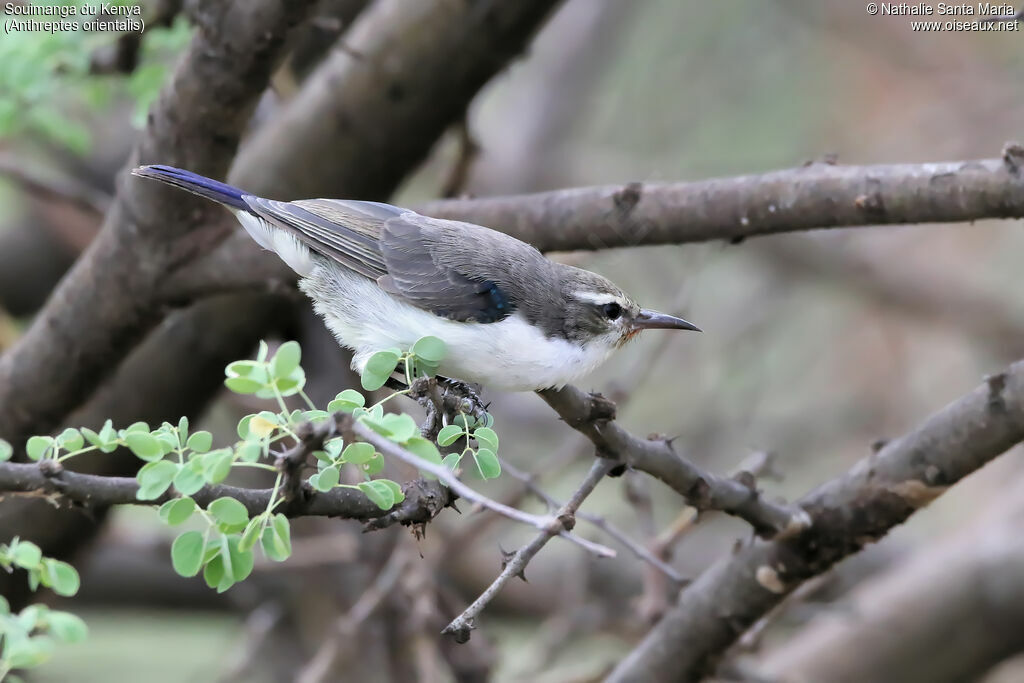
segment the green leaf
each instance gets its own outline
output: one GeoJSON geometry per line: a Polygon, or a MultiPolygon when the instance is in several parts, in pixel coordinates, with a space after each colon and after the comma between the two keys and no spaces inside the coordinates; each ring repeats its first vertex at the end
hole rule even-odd
{"type": "Polygon", "coordinates": [[[356,409],[365,406],[365,399],[363,395],[352,389],[346,389],[338,394],[328,405],[327,410],[331,413],[341,411],[350,413],[356,409]]]}
{"type": "Polygon", "coordinates": [[[264,384],[244,377],[229,377],[224,382],[225,386],[231,391],[235,393],[244,395],[249,394],[254,394],[263,388],[264,384]]]}
{"type": "Polygon", "coordinates": [[[391,487],[380,480],[357,483],[357,488],[363,492],[368,498],[382,510],[388,510],[395,505],[395,497],[394,492],[391,487]]]}
{"type": "Polygon", "coordinates": [[[287,519],[283,514],[277,513],[272,519],[270,524],[265,528],[261,537],[261,545],[267,557],[273,561],[285,561],[291,554],[290,528],[287,519]]]}
{"type": "Polygon", "coordinates": [[[173,485],[178,492],[186,496],[192,495],[200,490],[206,482],[200,461],[193,460],[180,468],[173,480],[173,485]]]}
{"type": "Polygon", "coordinates": [[[166,523],[173,526],[183,523],[189,519],[197,508],[195,501],[188,496],[174,499],[163,504],[159,510],[159,514],[162,520],[166,523]]]}
{"type": "Polygon", "coordinates": [[[457,470],[462,459],[462,455],[458,453],[450,453],[443,457],[441,465],[454,472],[457,470]]]}
{"type": "MultiPolygon", "coordinates": [[[[203,572],[203,576],[205,581],[209,587],[214,588],[220,593],[229,589],[234,582],[232,574],[226,566],[225,557],[226,553],[222,552],[208,562],[205,566],[203,572]]],[[[230,555],[227,553],[227,562],[230,562],[230,555]]]]}
{"type": "Polygon", "coordinates": [[[135,497],[140,500],[154,500],[160,497],[169,487],[177,474],[180,467],[177,463],[165,460],[160,460],[146,464],[138,471],[136,478],[139,484],[139,489],[135,497]]]}
{"type": "Polygon", "coordinates": [[[29,541],[18,540],[16,544],[12,544],[12,560],[14,564],[22,568],[28,569],[36,567],[39,565],[42,559],[42,552],[38,545],[29,541]]]}
{"type": "Polygon", "coordinates": [[[76,569],[71,565],[65,562],[45,557],[43,561],[44,572],[43,570],[44,585],[48,585],[56,594],[66,597],[74,596],[80,588],[80,578],[76,569]]]}
{"type": "Polygon", "coordinates": [[[444,357],[446,353],[446,344],[440,339],[433,336],[424,336],[415,342],[411,350],[414,355],[430,363],[439,363],[444,357]]]}
{"type": "Polygon", "coordinates": [[[189,421],[187,416],[182,416],[179,420],[177,429],[179,438],[182,442],[186,442],[189,435],[189,421]]]}
{"type": "Polygon", "coordinates": [[[199,453],[205,453],[212,447],[212,436],[210,432],[206,431],[198,431],[189,436],[187,442],[187,448],[199,453]]]}
{"type": "Polygon", "coordinates": [[[259,343],[259,344],[256,362],[261,363],[265,362],[268,356],[269,351],[269,347],[266,341],[262,340],[259,343]]]}
{"type": "Polygon", "coordinates": [[[283,397],[291,396],[297,393],[304,387],[306,380],[305,374],[302,368],[297,368],[287,377],[274,380],[274,385],[283,397]]]}
{"type": "Polygon", "coordinates": [[[186,531],[178,536],[174,541],[171,549],[172,565],[178,574],[185,577],[191,577],[197,575],[202,564],[204,547],[204,535],[198,531],[186,531]]]}
{"type": "Polygon", "coordinates": [[[34,637],[18,639],[5,643],[4,656],[5,664],[11,669],[34,668],[46,662],[52,654],[54,647],[54,640],[45,636],[34,636],[34,637]]]}
{"type": "Polygon", "coordinates": [[[280,379],[288,377],[294,370],[298,368],[301,360],[301,349],[299,344],[294,341],[288,341],[281,345],[275,354],[273,359],[270,364],[273,377],[280,379]]]}
{"type": "Polygon", "coordinates": [[[124,438],[126,444],[131,451],[138,457],[143,460],[151,462],[158,460],[163,457],[164,453],[163,447],[160,441],[151,434],[143,432],[132,432],[126,434],[124,438]]]}
{"type": "Polygon", "coordinates": [[[237,448],[236,455],[240,461],[252,463],[256,462],[262,457],[263,449],[261,444],[249,441],[241,443],[237,448]]]}
{"type": "Polygon", "coordinates": [[[75,428],[67,427],[57,438],[58,444],[67,451],[74,451],[82,448],[84,441],[82,434],[75,428]]]}
{"type": "Polygon", "coordinates": [[[452,424],[465,428],[471,428],[475,426],[476,420],[473,416],[461,413],[452,418],[452,424]]]}
{"type": "Polygon", "coordinates": [[[155,433],[154,435],[161,448],[162,455],[166,455],[179,447],[179,441],[177,435],[170,431],[161,430],[161,431],[155,433]]]}
{"type": "Polygon", "coordinates": [[[383,470],[384,464],[383,456],[379,453],[375,453],[373,458],[359,466],[365,474],[373,476],[383,470]]]}
{"type": "Polygon", "coordinates": [[[251,519],[248,523],[243,533],[239,542],[239,549],[247,551],[252,550],[259,541],[263,526],[264,515],[259,515],[251,519]]]}
{"type": "Polygon", "coordinates": [[[495,453],[491,450],[487,448],[482,448],[472,453],[478,472],[483,479],[490,479],[497,478],[501,473],[500,463],[495,453]]]}
{"type": "Polygon", "coordinates": [[[85,438],[88,443],[99,448],[105,445],[105,443],[96,432],[83,426],[79,431],[85,438]]]}
{"type": "Polygon", "coordinates": [[[237,535],[231,535],[227,541],[227,549],[230,560],[232,579],[236,582],[241,582],[251,574],[254,566],[254,556],[250,549],[241,549],[240,544],[241,538],[237,535]]]}
{"type": "Polygon", "coordinates": [[[88,635],[88,628],[85,622],[78,616],[68,612],[55,610],[50,610],[46,616],[46,622],[50,633],[60,640],[66,643],[75,643],[84,641],[88,635]]]}
{"type": "Polygon", "coordinates": [[[350,444],[346,447],[341,455],[342,459],[349,463],[360,465],[370,461],[374,456],[375,452],[375,448],[370,444],[362,442],[356,442],[350,444]]]}
{"type": "Polygon", "coordinates": [[[361,375],[361,384],[363,388],[370,391],[380,389],[386,382],[394,371],[401,356],[400,352],[392,350],[385,350],[374,353],[368,360],[361,375]]]}
{"type": "Polygon", "coordinates": [[[385,431],[383,435],[396,442],[402,443],[419,434],[419,429],[414,419],[409,414],[403,414],[390,413],[383,416],[380,425],[385,431]]]}
{"type": "Polygon", "coordinates": [[[227,497],[222,497],[213,501],[208,505],[207,510],[216,520],[224,524],[233,526],[246,524],[249,518],[248,512],[245,506],[241,503],[233,498],[227,497]]]}
{"type": "Polygon", "coordinates": [[[324,492],[329,491],[338,485],[340,478],[340,473],[338,467],[332,465],[325,468],[318,473],[311,476],[310,481],[311,485],[319,491],[324,492]]]}
{"type": "Polygon", "coordinates": [[[45,456],[47,451],[55,441],[50,436],[33,436],[26,442],[26,452],[29,459],[35,461],[41,460],[45,456]]]}
{"type": "Polygon", "coordinates": [[[473,431],[474,438],[483,446],[484,446],[497,453],[499,443],[498,436],[494,430],[487,427],[479,427],[473,431]]]}
{"type": "Polygon", "coordinates": [[[108,419],[104,424],[98,435],[103,444],[99,449],[103,452],[113,452],[117,447],[117,432],[112,425],[112,420],[108,419]]]}
{"type": "Polygon", "coordinates": [[[325,410],[308,410],[300,413],[300,420],[312,422],[325,419],[330,417],[330,413],[325,410]]]}
{"type": "Polygon", "coordinates": [[[433,464],[438,465],[442,463],[442,458],[436,446],[428,440],[420,436],[414,436],[406,442],[405,447],[408,451],[433,464]]]}
{"type": "Polygon", "coordinates": [[[403,492],[401,487],[398,483],[388,479],[380,479],[375,481],[391,489],[395,504],[402,502],[405,498],[404,492],[403,492]]]}
{"type": "Polygon", "coordinates": [[[204,476],[208,483],[215,484],[222,482],[229,474],[234,461],[234,453],[229,449],[219,449],[203,455],[201,460],[204,476]]]}
{"type": "Polygon", "coordinates": [[[442,428],[439,432],[437,438],[437,443],[443,447],[448,446],[452,444],[464,435],[464,428],[458,425],[450,424],[442,428]]]}
{"type": "Polygon", "coordinates": [[[266,366],[264,362],[260,360],[240,360],[230,363],[225,370],[225,375],[229,377],[250,377],[257,380],[263,385],[269,377],[266,373],[266,366]]]}
{"type": "Polygon", "coordinates": [[[0,439],[0,462],[6,461],[10,460],[13,455],[13,448],[10,443],[5,440],[0,439]]]}

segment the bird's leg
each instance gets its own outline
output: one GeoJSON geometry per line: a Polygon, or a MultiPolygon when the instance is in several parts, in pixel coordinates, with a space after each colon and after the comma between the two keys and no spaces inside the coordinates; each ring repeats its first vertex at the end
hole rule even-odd
{"type": "Polygon", "coordinates": [[[452,378],[437,376],[436,381],[441,392],[442,402],[446,413],[452,418],[459,413],[473,416],[477,421],[484,421],[487,415],[486,406],[479,397],[479,386],[452,378]]]}

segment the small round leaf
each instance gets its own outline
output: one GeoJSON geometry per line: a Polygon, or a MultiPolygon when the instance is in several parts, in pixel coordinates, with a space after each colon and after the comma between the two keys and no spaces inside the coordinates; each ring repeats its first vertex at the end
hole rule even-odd
{"type": "Polygon", "coordinates": [[[248,511],[244,505],[237,500],[224,496],[213,501],[208,505],[207,510],[217,521],[227,525],[245,525],[249,518],[248,511]]]}
{"type": "Polygon", "coordinates": [[[151,462],[158,460],[163,457],[164,451],[160,441],[150,433],[140,432],[131,432],[125,434],[124,439],[127,446],[137,457],[146,461],[151,462]]]}
{"type": "Polygon", "coordinates": [[[459,425],[450,424],[442,428],[439,432],[437,438],[437,443],[443,447],[451,445],[461,437],[464,435],[464,428],[459,425]]]}
{"type": "Polygon", "coordinates": [[[415,342],[411,350],[414,355],[430,363],[438,363],[443,359],[446,353],[446,345],[442,340],[434,336],[424,336],[415,342]]]}
{"type": "Polygon", "coordinates": [[[175,539],[171,549],[172,563],[175,570],[180,576],[191,577],[197,575],[202,564],[204,544],[203,534],[198,531],[186,531],[175,539]]]}
{"type": "Polygon", "coordinates": [[[199,453],[205,453],[212,447],[212,436],[210,432],[206,431],[197,431],[187,438],[187,448],[199,453]]]}

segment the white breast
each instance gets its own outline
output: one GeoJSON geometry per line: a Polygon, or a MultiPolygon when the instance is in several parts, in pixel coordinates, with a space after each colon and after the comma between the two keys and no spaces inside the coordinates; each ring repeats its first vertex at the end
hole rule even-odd
{"type": "Polygon", "coordinates": [[[299,286],[313,299],[315,308],[341,343],[354,351],[353,366],[359,372],[370,356],[377,351],[392,347],[408,350],[421,336],[434,335],[447,344],[447,355],[438,370],[439,374],[501,390],[528,391],[551,387],[559,387],[583,377],[607,359],[615,347],[606,341],[596,340],[584,347],[560,338],[546,338],[541,331],[516,313],[497,323],[466,323],[450,321],[401,301],[379,289],[375,283],[341,269],[318,264],[299,286]]]}

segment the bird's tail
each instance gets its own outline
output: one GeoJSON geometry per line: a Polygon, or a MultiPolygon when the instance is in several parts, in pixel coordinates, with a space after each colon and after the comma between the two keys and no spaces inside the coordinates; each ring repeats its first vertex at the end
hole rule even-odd
{"type": "Polygon", "coordinates": [[[244,193],[239,189],[227,184],[186,170],[164,165],[143,165],[132,170],[132,174],[141,177],[155,179],[225,205],[231,208],[248,211],[249,207],[242,198],[244,193]]]}

